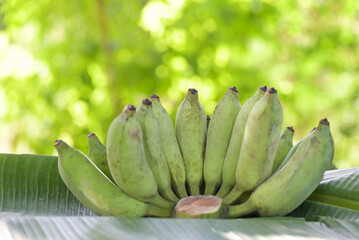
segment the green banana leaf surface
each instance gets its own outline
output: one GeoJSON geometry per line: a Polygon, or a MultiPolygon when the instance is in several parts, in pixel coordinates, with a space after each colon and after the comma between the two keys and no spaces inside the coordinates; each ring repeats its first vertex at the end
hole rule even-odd
{"type": "Polygon", "coordinates": [[[278,238],[303,239],[358,239],[359,233],[359,168],[327,171],[321,184],[306,201],[291,213],[284,217],[200,220],[186,219],[127,218],[99,217],[81,204],[67,188],[62,181],[57,168],[57,156],[52,156],[25,154],[0,154],[0,239],[254,239],[274,239],[278,238]]]}

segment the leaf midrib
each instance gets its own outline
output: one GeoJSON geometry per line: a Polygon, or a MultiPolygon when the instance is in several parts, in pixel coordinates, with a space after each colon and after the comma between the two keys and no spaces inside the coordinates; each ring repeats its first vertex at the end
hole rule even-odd
{"type": "Polygon", "coordinates": [[[307,200],[312,201],[328,204],[341,207],[347,208],[359,211],[359,202],[354,200],[348,199],[343,198],[335,196],[322,194],[316,193],[314,193],[310,195],[307,200]]]}

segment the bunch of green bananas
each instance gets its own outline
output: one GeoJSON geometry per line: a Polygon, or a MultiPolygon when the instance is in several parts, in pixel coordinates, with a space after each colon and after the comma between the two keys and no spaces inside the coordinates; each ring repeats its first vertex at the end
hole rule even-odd
{"type": "Polygon", "coordinates": [[[292,127],[287,127],[281,135],[283,113],[277,92],[274,88],[260,87],[254,95],[241,107],[238,98],[238,90],[234,87],[229,89],[217,105],[211,117],[207,116],[199,100],[197,90],[189,89],[185,98],[178,109],[174,128],[171,118],[161,103],[157,95],[151,95],[148,99],[144,99],[137,109],[132,105],[127,105],[110,126],[107,137],[107,146],[103,145],[94,133],[88,134],[89,151],[88,156],[70,146],[60,139],[54,143],[59,156],[58,167],[62,179],[75,196],[87,207],[99,215],[134,217],[144,216],[186,218],[233,218],[255,213],[261,216],[279,216],[289,213],[302,203],[315,189],[322,179],[325,171],[332,163],[334,152],[334,145],[327,119],[320,120],[319,125],[294,146],[292,142],[294,131],[292,127]]]}

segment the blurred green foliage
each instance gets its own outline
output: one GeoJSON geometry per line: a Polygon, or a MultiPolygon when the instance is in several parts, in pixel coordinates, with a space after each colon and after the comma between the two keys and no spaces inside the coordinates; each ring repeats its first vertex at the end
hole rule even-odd
{"type": "Polygon", "coordinates": [[[359,131],[358,127],[359,111],[359,5],[355,0],[285,1],[192,0],[144,1],[137,0],[53,1],[41,0],[36,1],[4,0],[0,4],[0,150],[11,152],[30,152],[42,154],[55,154],[52,144],[60,137],[80,150],[87,152],[87,132],[95,132],[104,142],[110,123],[126,104],[133,103],[136,107],[141,100],[153,93],[157,93],[173,118],[188,88],[192,87],[199,90],[200,99],[209,116],[228,87],[237,86],[242,104],[262,85],[274,87],[278,90],[284,110],[284,126],[294,126],[296,141],[305,136],[323,117],[329,118],[336,146],[335,163],[339,168],[359,166],[359,131]]]}

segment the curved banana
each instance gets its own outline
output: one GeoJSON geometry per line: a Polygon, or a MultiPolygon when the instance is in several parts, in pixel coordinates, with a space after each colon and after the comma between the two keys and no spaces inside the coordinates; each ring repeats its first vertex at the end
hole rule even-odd
{"type": "Polygon", "coordinates": [[[277,92],[274,88],[269,88],[266,93],[255,105],[250,113],[246,124],[239,158],[236,170],[236,184],[232,190],[224,199],[224,204],[232,204],[243,192],[252,190],[265,180],[270,176],[276,151],[277,151],[279,137],[280,137],[283,119],[283,111],[278,97],[277,92]]]}
{"type": "Polygon", "coordinates": [[[244,104],[240,110],[237,116],[232,132],[225,158],[223,165],[222,174],[222,184],[220,189],[216,195],[223,198],[231,191],[236,182],[236,168],[239,156],[243,138],[245,126],[249,115],[253,107],[263,96],[267,90],[266,86],[259,88],[255,94],[248,100],[244,104]]]}
{"type": "Polygon", "coordinates": [[[310,137],[312,133],[314,133],[317,127],[314,127],[308,135],[296,143],[290,150],[285,158],[279,166],[276,171],[280,170],[292,157],[302,143],[306,138],[310,137]]]}
{"type": "Polygon", "coordinates": [[[160,129],[158,121],[156,118],[152,109],[152,102],[145,98],[137,109],[136,114],[136,118],[138,119],[143,131],[144,148],[147,162],[151,169],[158,186],[158,190],[161,195],[165,198],[172,201],[177,202],[179,199],[174,193],[171,187],[171,177],[169,168],[167,162],[162,143],[160,129]]]}
{"type": "Polygon", "coordinates": [[[293,127],[286,127],[282,134],[281,135],[279,140],[278,147],[274,160],[272,170],[272,174],[275,172],[284,160],[293,146],[293,141],[294,131],[293,127]]]}
{"type": "Polygon", "coordinates": [[[334,143],[330,131],[329,123],[326,119],[322,119],[314,132],[304,139],[302,143],[287,164],[285,165],[266,181],[259,186],[257,188],[246,202],[237,206],[229,206],[229,217],[240,217],[256,211],[263,217],[284,215],[290,212],[300,205],[317,187],[322,179],[326,169],[332,162],[334,154],[334,143]]]}
{"type": "Polygon", "coordinates": [[[170,217],[171,208],[162,208],[141,202],[129,196],[115,185],[107,176],[103,174],[91,160],[79,151],[69,146],[68,144],[61,140],[57,140],[54,145],[58,153],[58,167],[60,175],[66,185],[75,196],[87,207],[98,215],[111,216],[134,217],[150,216],[163,217],[170,217]]]}
{"type": "Polygon", "coordinates": [[[124,191],[131,196],[139,200],[164,207],[170,207],[174,204],[164,199],[159,195],[156,180],[146,160],[141,126],[135,116],[136,108],[132,105],[127,105],[118,118],[112,123],[108,132],[107,141],[108,148],[107,149],[108,162],[111,173],[116,184],[124,191]]]}
{"type": "Polygon", "coordinates": [[[89,148],[88,156],[91,160],[107,177],[113,181],[113,180],[108,164],[107,158],[106,147],[99,139],[95,133],[89,133],[87,137],[89,148]]]}
{"type": "Polygon", "coordinates": [[[155,116],[158,121],[160,130],[161,138],[163,149],[172,178],[172,186],[179,197],[184,198],[188,196],[185,185],[186,179],[185,167],[175,134],[172,120],[170,116],[166,110],[161,103],[159,97],[154,94],[149,97],[152,102],[152,109],[155,116]]]}
{"type": "Polygon", "coordinates": [[[176,115],[175,130],[177,139],[184,161],[186,173],[186,180],[190,191],[190,195],[200,195],[200,186],[203,180],[203,163],[207,129],[207,123],[205,111],[199,101],[198,96],[198,91],[194,89],[189,89],[184,100],[179,107],[176,115]]]}
{"type": "Polygon", "coordinates": [[[211,195],[215,193],[220,185],[222,180],[222,172],[223,164],[232,132],[235,120],[241,107],[238,98],[238,91],[234,86],[233,88],[229,88],[223,98],[219,101],[214,110],[208,129],[206,144],[206,149],[204,163],[204,169],[205,195],[211,195]]]}

